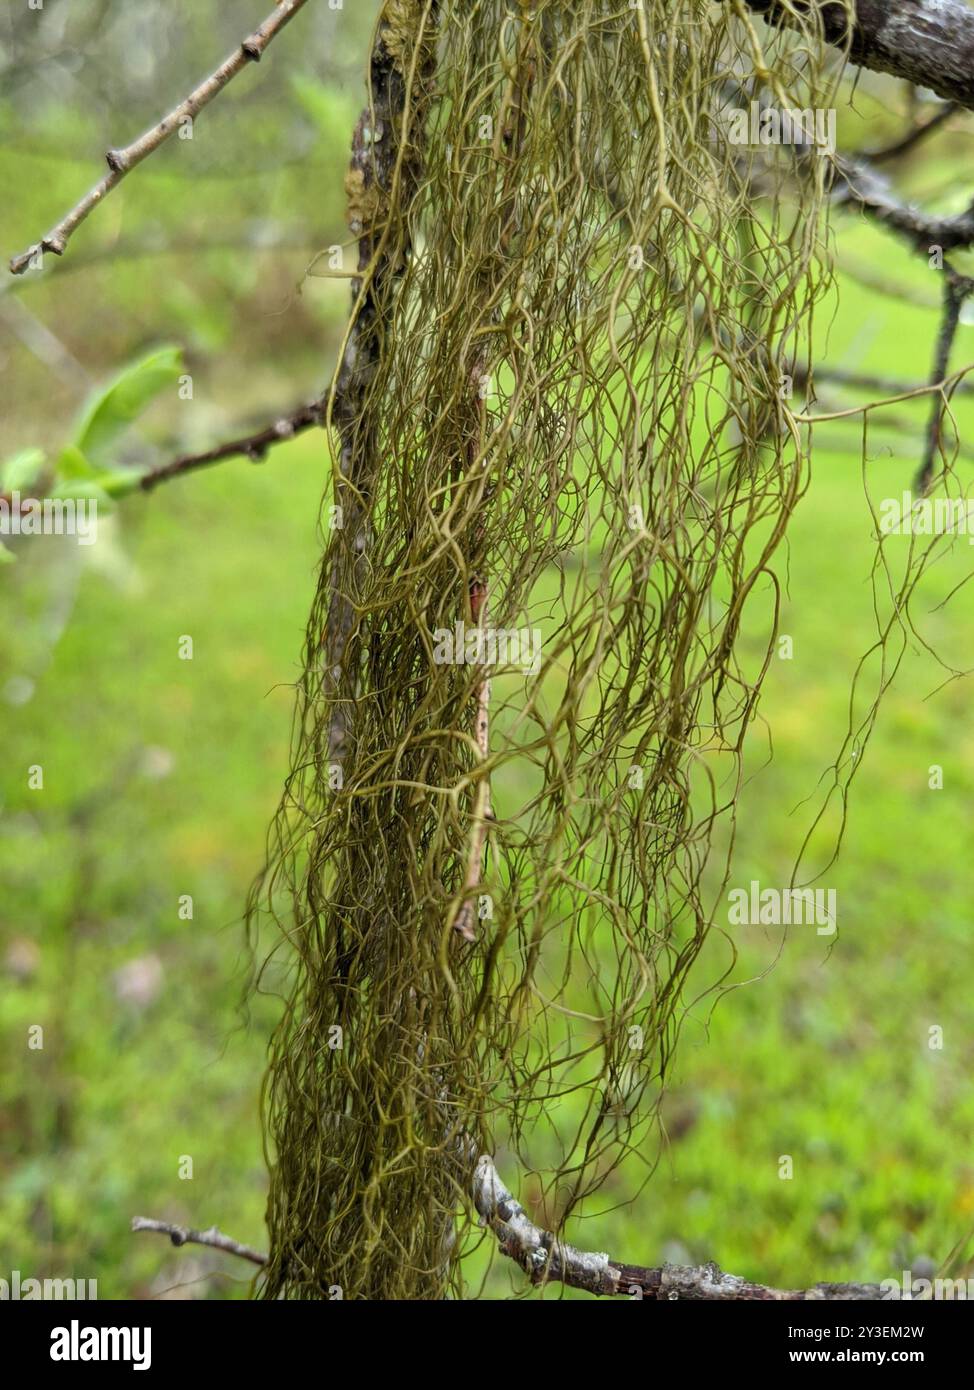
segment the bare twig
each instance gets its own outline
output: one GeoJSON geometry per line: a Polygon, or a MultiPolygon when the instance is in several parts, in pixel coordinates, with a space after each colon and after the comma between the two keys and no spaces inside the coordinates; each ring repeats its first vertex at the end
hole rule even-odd
{"type": "MultiPolygon", "coordinates": [[[[712,1263],[686,1267],[669,1265],[647,1267],[624,1264],[603,1253],[581,1251],[556,1239],[551,1233],[536,1226],[500,1178],[492,1158],[486,1155],[479,1157],[473,1171],[471,1195],[478,1215],[496,1236],[501,1252],[516,1262],[533,1284],[560,1283],[597,1295],[651,1300],[730,1301],[835,1301],[880,1300],[883,1291],[879,1285],[858,1283],[820,1283],[803,1290],[779,1290],[727,1274],[712,1263]]],[[[192,1242],[231,1253],[260,1266],[267,1264],[267,1256],[226,1236],[215,1227],[200,1231],[138,1216],[132,1220],[132,1231],[147,1231],[167,1235],[176,1247],[192,1242]]]]}
{"type": "Polygon", "coordinates": [[[903,156],[942,126],[960,108],[956,102],[946,102],[928,120],[915,125],[903,136],[887,146],[871,151],[863,151],[858,158],[863,158],[874,164],[886,162],[903,156]]]}
{"type": "MultiPolygon", "coordinates": [[[[232,457],[246,457],[252,462],[259,462],[273,446],[287,441],[312,428],[323,424],[324,406],[321,401],[302,407],[288,415],[280,418],[273,424],[246,436],[235,438],[204,452],[182,456],[147,471],[132,482],[132,488],[148,492],[161,483],[232,457]]],[[[0,502],[12,508],[15,500],[12,494],[0,492],[0,502]]],[[[51,486],[54,480],[49,473],[38,481],[38,485],[51,486]]],[[[30,499],[22,498],[19,505],[22,512],[27,506],[30,499]]]]}
{"type": "MultiPolygon", "coordinates": [[[[950,355],[960,319],[960,314],[964,303],[974,290],[974,281],[953,271],[948,266],[945,270],[943,315],[937,341],[931,379],[933,388],[948,377],[950,355]]],[[[928,491],[933,477],[935,462],[941,447],[943,415],[947,405],[947,398],[942,392],[934,396],[927,432],[923,461],[914,481],[915,490],[922,495],[928,491]]]]}
{"type": "Polygon", "coordinates": [[[194,258],[217,252],[240,251],[260,254],[285,250],[306,250],[312,244],[309,235],[286,229],[268,234],[261,224],[255,222],[252,226],[213,236],[160,238],[150,233],[140,240],[121,241],[74,255],[42,276],[31,276],[19,279],[7,278],[0,283],[0,299],[49,283],[54,276],[57,280],[109,261],[114,267],[120,263],[170,256],[194,258]]]}
{"type": "Polygon", "coordinates": [[[259,1266],[267,1264],[266,1255],[238,1242],[230,1237],[222,1233],[214,1226],[206,1230],[200,1231],[148,1218],[134,1217],[130,1226],[133,1232],[147,1231],[167,1235],[175,1247],[191,1243],[203,1245],[236,1255],[259,1266]]]}
{"type": "Polygon", "coordinates": [[[834,188],[837,202],[846,199],[860,207],[862,211],[906,240],[917,250],[927,250],[936,246],[944,252],[970,247],[974,242],[974,202],[961,214],[945,217],[933,216],[901,201],[893,193],[885,177],[880,175],[865,162],[839,156],[835,160],[836,178],[834,188]]]}
{"type": "Polygon", "coordinates": [[[713,1262],[695,1267],[663,1266],[652,1268],[623,1264],[602,1253],[580,1251],[557,1240],[552,1234],[534,1225],[502,1181],[490,1156],[483,1156],[477,1161],[473,1181],[473,1203],[481,1218],[497,1237],[501,1252],[515,1261],[535,1284],[558,1282],[598,1295],[650,1300],[735,1301],[817,1301],[880,1300],[882,1289],[874,1284],[818,1284],[806,1290],[778,1290],[723,1273],[713,1262]]]}
{"type": "Polygon", "coordinates": [[[204,452],[180,457],[145,473],[138,482],[142,490],[150,491],[162,482],[231,457],[244,456],[255,462],[263,458],[271,447],[323,423],[324,405],[320,402],[303,406],[269,426],[249,435],[233,439],[204,452]]]}
{"type": "Polygon", "coordinates": [[[188,120],[193,120],[204,107],[217,96],[238,73],[251,62],[258,62],[267,46],[304,5],[307,0],[279,0],[273,11],[233,53],[182,102],[131,144],[121,149],[111,148],[106,155],[109,171],[41,240],[10,260],[10,270],[15,275],[23,274],[45,251],[62,256],[74,231],[135,166],[144,160],[188,120]]]}

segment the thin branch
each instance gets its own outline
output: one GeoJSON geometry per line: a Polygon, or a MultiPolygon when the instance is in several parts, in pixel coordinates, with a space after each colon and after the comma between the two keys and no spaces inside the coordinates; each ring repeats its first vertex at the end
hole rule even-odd
{"type": "Polygon", "coordinates": [[[259,222],[249,228],[245,227],[230,234],[196,237],[179,240],[175,238],[159,239],[150,235],[141,240],[121,241],[74,255],[41,275],[17,279],[6,278],[0,285],[0,298],[47,284],[54,278],[58,280],[110,261],[113,267],[121,263],[167,256],[193,257],[228,251],[252,252],[258,254],[283,250],[305,250],[313,243],[310,237],[295,230],[283,230],[279,233],[267,234],[259,222]]]}
{"type": "Polygon", "coordinates": [[[847,199],[860,207],[862,211],[906,240],[917,250],[927,250],[938,245],[944,252],[970,247],[974,242],[974,201],[963,213],[946,217],[935,217],[901,201],[892,192],[886,179],[875,171],[865,161],[836,156],[834,192],[836,201],[847,199]]]}
{"type": "Polygon", "coordinates": [[[110,149],[105,156],[110,170],[41,240],[10,260],[10,270],[15,275],[23,274],[45,252],[63,255],[69,240],[76,229],[133,168],[167,140],[187,120],[193,120],[202,109],[219,94],[236,75],[251,62],[258,62],[267,46],[308,0],[279,0],[274,10],[234,52],[180,104],[131,144],[121,149],[110,149]]]}
{"type": "Polygon", "coordinates": [[[534,1284],[557,1282],[598,1295],[650,1300],[734,1301],[881,1300],[882,1287],[870,1283],[818,1284],[806,1290],[778,1290],[723,1273],[714,1263],[689,1268],[668,1265],[652,1268],[628,1265],[611,1259],[607,1254],[580,1251],[557,1240],[551,1233],[535,1226],[501,1180],[490,1156],[481,1156],[476,1165],[473,1181],[474,1205],[484,1223],[496,1234],[501,1252],[516,1262],[534,1284]]]}
{"type": "Polygon", "coordinates": [[[132,1232],[145,1231],[167,1235],[176,1247],[191,1243],[207,1246],[236,1255],[259,1266],[267,1264],[267,1255],[240,1243],[219,1231],[215,1226],[203,1231],[199,1231],[149,1218],[133,1217],[131,1225],[132,1232]]]}
{"type": "MultiPolygon", "coordinates": [[[[515,1261],[534,1285],[559,1282],[595,1295],[652,1300],[729,1301],[839,1301],[878,1300],[883,1297],[880,1285],[856,1283],[821,1283],[804,1290],[779,1290],[724,1273],[713,1262],[695,1267],[672,1266],[647,1267],[624,1264],[603,1253],[583,1252],[556,1239],[552,1234],[536,1226],[499,1177],[492,1158],[485,1155],[478,1159],[472,1176],[472,1202],[482,1221],[496,1235],[501,1253],[515,1261]]],[[[239,1256],[261,1267],[267,1263],[267,1256],[221,1233],[215,1226],[202,1231],[137,1216],[132,1221],[133,1232],[146,1231],[167,1235],[175,1246],[196,1243],[239,1256]]]]}
{"type": "Polygon", "coordinates": [[[260,461],[273,446],[291,439],[309,429],[323,424],[324,407],[321,401],[301,407],[288,416],[278,419],[275,423],[249,435],[233,439],[204,452],[180,457],[145,473],[139,481],[140,488],[147,493],[163,482],[231,457],[243,456],[254,462],[260,461]]]}
{"type": "MultiPolygon", "coordinates": [[[[252,462],[260,462],[271,448],[324,423],[324,403],[319,401],[299,408],[289,415],[280,418],[271,425],[245,436],[235,438],[203,452],[182,456],[147,471],[132,484],[147,493],[161,483],[232,457],[246,457],[252,462]]],[[[0,501],[12,506],[14,501],[10,494],[0,493],[0,501]]],[[[21,505],[26,507],[26,498],[21,505]]]]}
{"type": "Polygon", "coordinates": [[[858,158],[863,158],[874,164],[886,162],[902,157],[943,125],[960,108],[957,102],[944,103],[927,121],[914,125],[904,136],[887,146],[871,151],[863,151],[858,158]]]}
{"type": "MultiPolygon", "coordinates": [[[[946,379],[948,374],[950,356],[960,319],[960,314],[965,301],[974,291],[974,281],[953,271],[947,266],[944,284],[943,315],[937,341],[931,377],[932,386],[946,379]]],[[[934,397],[927,433],[923,461],[914,481],[915,490],[921,495],[927,492],[933,477],[935,462],[941,448],[943,416],[947,406],[947,397],[941,393],[934,397]]]]}

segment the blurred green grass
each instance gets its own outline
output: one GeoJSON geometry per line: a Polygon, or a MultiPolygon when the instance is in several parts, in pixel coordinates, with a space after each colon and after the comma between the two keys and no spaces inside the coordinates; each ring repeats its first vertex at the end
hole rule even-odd
{"type": "Polygon", "coordinates": [[[0,924],[8,965],[0,1005],[3,1175],[0,1202],[0,1247],[10,1268],[76,1270],[78,1277],[98,1277],[101,1297],[143,1294],[190,1278],[196,1255],[126,1231],[131,1215],[165,1213],[170,1219],[219,1223],[260,1245],[264,1179],[256,1104],[272,1010],[258,1004],[249,1030],[238,1016],[243,964],[241,914],[247,885],[261,861],[265,831],[286,767],[293,680],[316,563],[315,520],[326,458],[320,436],[296,441],[263,468],[239,462],[125,508],[126,546],[141,576],[135,591],[90,575],[33,702],[7,712],[3,723],[11,754],[4,764],[0,859],[4,888],[0,924]],[[71,824],[72,811],[107,787],[110,795],[82,824],[71,824]],[[25,1050],[26,1028],[34,1022],[45,1026],[44,1051],[25,1050]],[[44,765],[44,792],[26,790],[27,764],[44,765]],[[192,1182],[176,1178],[180,1154],[195,1158],[192,1182]],[[182,635],[194,637],[193,660],[177,658],[182,635]],[[179,898],[193,896],[193,920],[179,920],[179,898]],[[149,748],[148,765],[130,775],[123,768],[149,748]]]}

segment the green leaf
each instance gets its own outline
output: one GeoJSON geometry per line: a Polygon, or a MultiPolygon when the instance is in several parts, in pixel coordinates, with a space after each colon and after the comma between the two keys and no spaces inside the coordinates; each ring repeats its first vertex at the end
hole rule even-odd
{"type": "Polygon", "coordinates": [[[42,469],[45,459],[45,453],[37,448],[30,448],[19,452],[6,460],[0,467],[0,491],[5,492],[19,491],[33,483],[42,469]]]}
{"type": "Polygon", "coordinates": [[[59,479],[90,479],[96,476],[97,471],[82,451],[75,445],[68,445],[59,456],[56,472],[59,479]]]}
{"type": "Polygon", "coordinates": [[[183,369],[181,348],[166,346],[125,367],[106,388],[94,396],[86,408],[74,441],[76,448],[92,462],[104,465],[110,462],[108,455],[119,437],[147,407],[159,393],[176,383],[183,369]]]}
{"type": "Polygon", "coordinates": [[[0,541],[0,567],[16,563],[16,556],[0,541]]]}

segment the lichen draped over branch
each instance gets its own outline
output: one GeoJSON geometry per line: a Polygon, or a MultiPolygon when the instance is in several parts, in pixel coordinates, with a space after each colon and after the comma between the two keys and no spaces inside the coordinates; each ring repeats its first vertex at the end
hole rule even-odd
{"type": "Polygon", "coordinates": [[[827,155],[815,147],[752,150],[729,142],[723,109],[746,91],[794,107],[828,104],[813,18],[761,51],[743,6],[627,0],[398,0],[383,7],[371,52],[369,105],[356,131],[348,189],[361,278],[330,406],[336,461],[318,593],[310,619],[292,766],[251,915],[269,906],[287,933],[287,1006],[273,1041],[265,1097],[272,1170],[264,1296],[430,1299],[458,1286],[460,1257],[477,1229],[466,1217],[468,1156],[506,1146],[540,1176],[539,1201],[554,1232],[637,1149],[652,1164],[652,1125],[686,1003],[685,986],[725,888],[742,746],[774,644],[778,601],[772,561],[806,481],[805,446],[784,403],[783,379],[802,358],[813,303],[828,281],[817,262],[827,155]],[[738,650],[745,608],[763,646],[738,650]],[[766,196],[751,196],[756,160],[766,196]],[[797,192],[773,197],[779,178],[797,192]]]}

